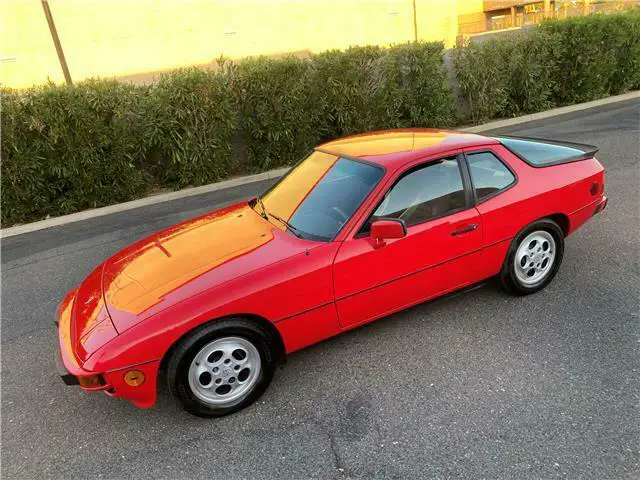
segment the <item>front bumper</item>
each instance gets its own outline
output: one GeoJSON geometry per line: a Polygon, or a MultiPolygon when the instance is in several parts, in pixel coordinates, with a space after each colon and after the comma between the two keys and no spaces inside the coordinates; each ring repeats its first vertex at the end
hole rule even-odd
{"type": "MultiPolygon", "coordinates": [[[[56,348],[55,361],[57,370],[63,382],[67,385],[79,385],[78,379],[74,376],[66,369],[62,356],[60,348],[56,348]]],[[[54,316],[54,324],[56,327],[56,331],[58,331],[59,325],[60,303],[56,308],[54,316]]]]}
{"type": "Polygon", "coordinates": [[[111,369],[105,365],[105,370],[95,371],[90,371],[82,367],[74,355],[70,337],[70,330],[71,310],[74,302],[75,292],[71,292],[63,301],[55,312],[54,323],[57,327],[59,348],[56,353],[56,364],[58,373],[65,384],[79,386],[82,390],[95,391],[100,390],[111,396],[128,400],[138,407],[148,408],[154,405],[156,401],[157,378],[160,364],[159,359],[139,363],[124,368],[114,365],[115,369],[111,369]],[[145,375],[146,380],[142,385],[135,387],[127,384],[125,380],[125,374],[132,369],[140,371],[145,375]],[[99,384],[89,381],[99,379],[99,384]]]}
{"type": "Polygon", "coordinates": [[[81,367],[74,355],[71,342],[71,312],[75,298],[75,291],[71,291],[65,298],[57,308],[54,317],[54,323],[57,328],[58,346],[55,362],[57,370],[63,382],[67,385],[77,385],[86,390],[106,390],[110,388],[110,385],[103,381],[103,377],[98,373],[89,371],[81,367]],[[100,381],[92,383],[90,380],[100,378],[100,381]]]}
{"type": "Polygon", "coordinates": [[[65,367],[64,362],[62,358],[61,351],[57,348],[56,355],[56,366],[58,373],[65,384],[70,386],[75,385],[79,385],[78,378],[70,373],[65,367]]]}

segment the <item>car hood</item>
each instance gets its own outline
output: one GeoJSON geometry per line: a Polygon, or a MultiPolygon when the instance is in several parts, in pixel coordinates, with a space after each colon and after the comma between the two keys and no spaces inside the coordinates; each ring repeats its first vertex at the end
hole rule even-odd
{"type": "Polygon", "coordinates": [[[119,333],[162,310],[201,292],[302,251],[304,242],[279,229],[256,213],[247,203],[243,202],[202,216],[164,230],[130,246],[105,262],[103,274],[103,287],[105,303],[114,324],[119,333]]]}

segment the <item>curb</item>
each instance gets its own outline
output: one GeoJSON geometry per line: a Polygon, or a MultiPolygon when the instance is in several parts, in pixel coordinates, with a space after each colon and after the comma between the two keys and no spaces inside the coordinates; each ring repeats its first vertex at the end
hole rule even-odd
{"type": "Polygon", "coordinates": [[[153,205],[173,200],[185,198],[234,187],[246,184],[277,178],[285,174],[291,167],[286,167],[257,174],[235,178],[215,183],[147,197],[131,201],[99,208],[87,210],[71,214],[8,228],[0,230],[0,238],[5,238],[72,223],[147,206],[153,205]]]}
{"type": "Polygon", "coordinates": [[[521,116],[508,119],[494,121],[477,126],[461,127],[456,129],[471,133],[477,133],[496,129],[549,118],[602,106],[613,104],[629,100],[640,99],[640,91],[633,91],[625,94],[609,97],[584,103],[557,108],[541,112],[521,116]]]}
{"type": "MultiPolygon", "coordinates": [[[[0,230],[0,238],[5,238],[72,223],[160,203],[207,193],[256,182],[277,178],[285,174],[291,167],[285,167],[257,174],[235,178],[207,185],[156,195],[118,204],[39,221],[0,230]]],[[[494,121],[477,126],[463,127],[456,129],[471,133],[477,133],[553,117],[634,99],[640,99],[640,91],[634,91],[628,93],[593,101],[503,120],[494,121]]]]}

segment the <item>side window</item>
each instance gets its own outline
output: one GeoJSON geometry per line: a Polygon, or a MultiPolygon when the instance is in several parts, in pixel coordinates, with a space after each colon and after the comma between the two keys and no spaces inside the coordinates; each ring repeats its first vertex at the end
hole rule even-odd
{"type": "Polygon", "coordinates": [[[453,157],[432,162],[404,176],[391,188],[362,230],[367,232],[370,228],[370,223],[381,218],[395,218],[404,220],[407,226],[419,224],[434,218],[443,216],[465,207],[466,202],[463,183],[457,159],[453,157]]]}
{"type": "Polygon", "coordinates": [[[467,157],[471,178],[475,191],[477,200],[480,200],[501,190],[512,184],[515,180],[514,176],[511,172],[496,156],[489,152],[469,153],[467,157]]]}

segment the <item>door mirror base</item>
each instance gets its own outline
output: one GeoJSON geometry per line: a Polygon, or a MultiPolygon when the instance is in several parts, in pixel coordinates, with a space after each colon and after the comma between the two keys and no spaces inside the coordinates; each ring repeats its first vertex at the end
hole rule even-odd
{"type": "Polygon", "coordinates": [[[396,239],[405,237],[407,234],[406,223],[401,219],[381,219],[371,223],[371,237],[374,249],[380,248],[386,244],[386,240],[391,239],[396,239]]]}

